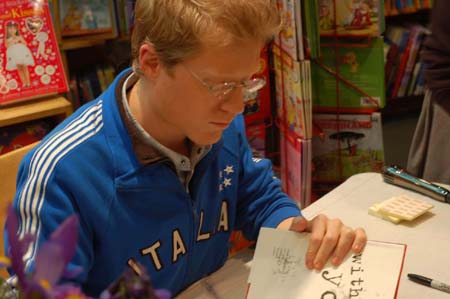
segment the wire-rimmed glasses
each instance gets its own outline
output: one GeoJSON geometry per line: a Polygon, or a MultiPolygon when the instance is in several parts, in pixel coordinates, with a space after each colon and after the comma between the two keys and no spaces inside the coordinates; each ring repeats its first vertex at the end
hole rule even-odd
{"type": "Polygon", "coordinates": [[[253,95],[259,90],[264,87],[266,83],[265,79],[261,78],[255,78],[239,82],[225,82],[217,84],[210,84],[206,82],[195,73],[185,66],[186,70],[196,79],[212,94],[219,99],[223,99],[233,91],[236,87],[242,87],[243,89],[244,97],[243,95],[244,102],[254,97],[253,95]]]}

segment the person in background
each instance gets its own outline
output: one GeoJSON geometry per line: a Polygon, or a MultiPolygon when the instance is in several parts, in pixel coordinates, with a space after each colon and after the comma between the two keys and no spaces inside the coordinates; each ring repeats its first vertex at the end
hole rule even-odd
{"type": "Polygon", "coordinates": [[[242,112],[244,108],[243,97],[248,92],[253,92],[263,86],[261,79],[250,79],[258,70],[260,53],[263,47],[280,29],[282,20],[270,0],[196,0],[137,0],[135,11],[135,24],[131,42],[133,67],[119,74],[113,84],[97,99],[85,105],[62,123],[25,157],[20,166],[14,207],[20,219],[19,235],[30,233],[38,236],[38,240],[29,251],[24,263],[32,268],[38,247],[60,223],[70,215],[77,214],[79,218],[79,243],[70,267],[81,267],[85,270],[74,279],[88,295],[96,296],[121,274],[126,266],[134,270],[139,263],[147,268],[155,287],[168,289],[175,295],[194,282],[220,268],[227,260],[229,249],[228,242],[232,230],[239,229],[250,239],[255,240],[261,227],[271,227],[311,233],[305,265],[311,269],[322,269],[327,261],[337,266],[350,251],[361,253],[367,238],[363,228],[351,229],[339,220],[320,215],[310,220],[303,218],[297,205],[281,191],[280,182],[273,174],[269,160],[253,158],[246,138],[242,112]]]}
{"type": "Polygon", "coordinates": [[[450,184],[450,166],[449,168],[450,158],[446,154],[450,149],[450,139],[445,128],[450,125],[450,20],[448,16],[448,12],[450,8],[450,1],[442,0],[436,0],[431,13],[431,33],[425,40],[421,54],[422,63],[425,63],[424,75],[426,90],[421,113],[414,134],[408,157],[407,170],[412,174],[428,180],[443,183],[450,184]]]}

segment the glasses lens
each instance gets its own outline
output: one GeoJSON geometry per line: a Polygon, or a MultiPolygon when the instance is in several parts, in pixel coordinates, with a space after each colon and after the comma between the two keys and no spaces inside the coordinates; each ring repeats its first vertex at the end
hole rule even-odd
{"type": "Polygon", "coordinates": [[[220,84],[212,86],[211,86],[210,90],[213,95],[221,99],[222,98],[223,98],[228,94],[235,88],[236,84],[228,83],[222,83],[224,84],[220,84]]]}
{"type": "Polygon", "coordinates": [[[259,90],[265,86],[266,84],[266,83],[265,79],[261,78],[255,78],[244,82],[243,84],[245,87],[245,92],[248,93],[253,93],[259,90]]]}
{"type": "Polygon", "coordinates": [[[263,78],[254,78],[256,79],[252,79],[245,82],[244,83],[245,86],[243,96],[244,102],[248,102],[256,99],[258,95],[258,91],[265,86],[266,82],[263,78]]]}
{"type": "MultiPolygon", "coordinates": [[[[245,81],[240,84],[243,88],[244,99],[249,98],[256,97],[257,91],[264,87],[266,83],[265,79],[261,78],[257,78],[245,81]]],[[[225,98],[226,96],[236,88],[237,84],[235,83],[225,83],[211,86],[209,90],[217,97],[221,99],[225,98]]]]}

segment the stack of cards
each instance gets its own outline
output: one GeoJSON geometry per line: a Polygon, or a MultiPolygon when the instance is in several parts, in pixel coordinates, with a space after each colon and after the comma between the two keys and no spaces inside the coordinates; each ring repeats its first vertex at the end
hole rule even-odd
{"type": "Polygon", "coordinates": [[[393,197],[380,203],[377,203],[370,207],[368,211],[370,215],[376,216],[394,223],[398,223],[404,220],[411,221],[422,215],[431,209],[433,205],[424,201],[416,199],[406,195],[402,195],[393,197]]]}

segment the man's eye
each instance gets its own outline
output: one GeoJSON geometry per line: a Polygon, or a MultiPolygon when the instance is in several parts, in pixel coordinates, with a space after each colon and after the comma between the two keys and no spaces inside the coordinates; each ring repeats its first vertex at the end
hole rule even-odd
{"type": "Polygon", "coordinates": [[[210,88],[214,91],[223,91],[227,90],[232,86],[229,84],[222,84],[220,85],[215,85],[210,88]]]}

